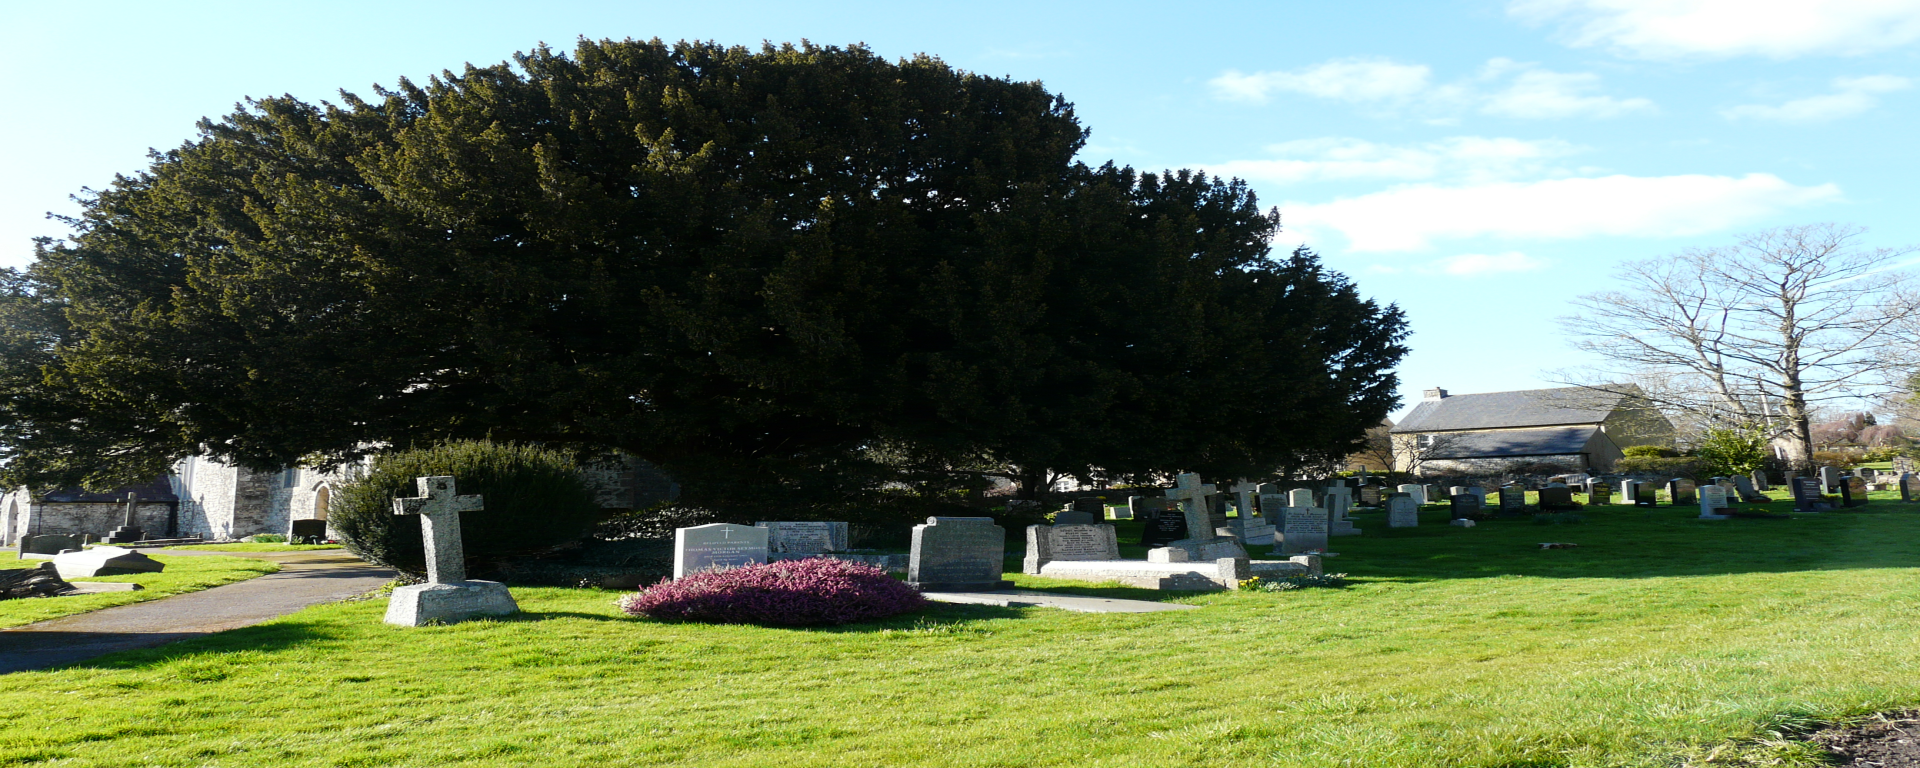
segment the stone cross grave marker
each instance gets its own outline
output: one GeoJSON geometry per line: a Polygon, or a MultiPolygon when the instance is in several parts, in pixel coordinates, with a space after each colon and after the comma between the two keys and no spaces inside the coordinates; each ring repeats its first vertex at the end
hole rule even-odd
{"type": "Polygon", "coordinates": [[[1188,538],[1201,541],[1210,540],[1217,537],[1212,525],[1210,512],[1205,503],[1206,498],[1216,494],[1216,486],[1212,484],[1202,484],[1198,475],[1194,473],[1182,473],[1177,476],[1175,488],[1165,491],[1165,497],[1176,503],[1186,523],[1188,538]]]}
{"type": "Polygon", "coordinates": [[[517,605],[505,585],[491,581],[467,580],[459,514],[484,510],[482,496],[457,496],[455,477],[447,476],[416,477],[417,497],[393,499],[395,515],[420,517],[429,583],[397,588],[393,591],[385,618],[386,623],[407,626],[456,621],[478,615],[503,615],[518,612],[517,605]]]}
{"type": "Polygon", "coordinates": [[[1027,527],[1027,549],[1023,564],[1023,572],[1030,575],[1038,575],[1047,563],[1057,561],[1115,561],[1120,559],[1115,529],[1112,525],[1100,524],[1096,525],[1061,525],[1049,526],[1035,525],[1027,527]]]}
{"type": "Polygon", "coordinates": [[[1701,514],[1698,519],[1715,520],[1730,519],[1728,515],[1718,514],[1718,510],[1728,509],[1727,492],[1724,486],[1716,485],[1708,485],[1700,487],[1699,492],[1701,514]]]}
{"type": "Polygon", "coordinates": [[[1389,528],[1418,527],[1418,505],[1412,494],[1403,492],[1389,494],[1387,501],[1388,522],[1389,528]]]}
{"type": "Polygon", "coordinates": [[[1792,477],[1789,482],[1789,487],[1795,503],[1795,511],[1803,513],[1815,513],[1822,511],[1815,506],[1822,503],[1822,492],[1821,481],[1814,477],[1792,477]]]}
{"type": "Polygon", "coordinates": [[[1237,513],[1243,519],[1258,515],[1255,502],[1260,484],[1242,480],[1232,485],[1228,490],[1233,494],[1237,513]]]}
{"type": "Polygon", "coordinates": [[[139,499],[138,494],[134,492],[129,492],[124,507],[124,520],[123,525],[113,531],[100,541],[104,544],[122,544],[136,542],[145,538],[145,534],[138,526],[136,516],[139,499]]]}
{"type": "Polygon", "coordinates": [[[907,582],[918,590],[942,592],[990,591],[1012,588],[1012,582],[1001,578],[1005,555],[1005,530],[988,517],[928,517],[927,523],[913,527],[907,582]]]}

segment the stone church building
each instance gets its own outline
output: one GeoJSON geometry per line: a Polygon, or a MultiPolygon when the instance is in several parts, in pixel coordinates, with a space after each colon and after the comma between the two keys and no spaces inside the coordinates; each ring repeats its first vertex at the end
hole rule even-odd
{"type": "MultiPolygon", "coordinates": [[[[259,534],[289,534],[293,520],[326,520],[334,491],[365,465],[351,465],[327,472],[297,466],[275,472],[258,472],[202,457],[191,457],[176,463],[171,474],[142,485],[96,494],[73,490],[38,492],[19,487],[0,497],[0,538],[11,545],[24,535],[57,534],[91,534],[97,539],[123,524],[128,492],[137,493],[136,519],[149,538],[200,536],[211,540],[236,539],[259,534]]],[[[617,460],[580,470],[597,491],[602,506],[611,512],[638,509],[678,497],[679,486],[648,461],[624,455],[617,460]]]]}
{"type": "Polygon", "coordinates": [[[1610,472],[1626,447],[1645,445],[1672,447],[1675,427],[1631,386],[1617,393],[1573,387],[1450,396],[1446,389],[1427,389],[1424,400],[1390,430],[1397,470],[1420,475],[1498,475],[1524,466],[1554,466],[1570,471],[1610,472]]]}

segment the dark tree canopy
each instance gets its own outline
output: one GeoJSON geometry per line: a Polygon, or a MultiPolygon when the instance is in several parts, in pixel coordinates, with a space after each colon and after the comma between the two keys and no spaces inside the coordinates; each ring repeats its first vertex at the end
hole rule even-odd
{"type": "Polygon", "coordinates": [[[1306,251],[1269,259],[1277,222],[1244,186],[1185,172],[1160,176],[1074,162],[1085,136],[1069,105],[1040,86],[960,72],[929,56],[891,63],[860,47],[770,46],[759,51],[689,43],[583,41],[571,56],[540,49],[505,63],[317,107],[287,97],[258,100],[90,198],[69,242],[44,245],[29,276],[6,285],[7,338],[0,380],[19,404],[2,413],[8,481],[67,484],[147,473],[196,451],[260,468],[353,457],[373,446],[481,438],[640,454],[676,474],[696,497],[740,487],[832,493],[885,478],[870,449],[884,443],[936,462],[976,456],[1023,466],[1258,475],[1288,463],[1347,452],[1392,406],[1406,323],[1397,307],[1377,307],[1306,251]]]}

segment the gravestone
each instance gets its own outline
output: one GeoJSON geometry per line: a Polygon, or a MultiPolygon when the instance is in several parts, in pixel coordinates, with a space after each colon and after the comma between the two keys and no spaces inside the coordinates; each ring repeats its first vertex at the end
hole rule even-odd
{"type": "Polygon", "coordinates": [[[1749,478],[1754,490],[1762,492],[1770,490],[1767,474],[1764,470],[1756,469],[1751,474],[1749,478]]]}
{"type": "Polygon", "coordinates": [[[452,622],[478,615],[503,615],[516,613],[518,608],[506,586],[497,582],[466,579],[459,513],[483,511],[483,499],[479,496],[457,496],[455,478],[448,476],[416,477],[417,497],[393,499],[395,515],[417,515],[421,522],[429,583],[400,587],[393,590],[384,622],[403,626],[421,626],[428,623],[452,622]]]}
{"type": "Polygon", "coordinates": [[[52,563],[61,579],[72,579],[136,573],[161,572],[166,567],[162,563],[134,550],[111,546],[98,546],[91,549],[61,553],[53,558],[52,563]]]}
{"type": "Polygon", "coordinates": [[[1700,487],[1699,492],[1701,513],[1698,519],[1715,520],[1731,519],[1728,515],[1718,514],[1718,510],[1728,509],[1727,493],[1725,487],[1718,485],[1708,485],[1700,487]]]}
{"type": "Polygon", "coordinates": [[[1573,503],[1572,489],[1565,486],[1555,487],[1551,485],[1537,491],[1538,508],[1543,511],[1548,511],[1573,508],[1573,503]]]}
{"type": "Polygon", "coordinates": [[[841,521],[762,521],[756,523],[756,527],[766,530],[766,547],[768,555],[777,554],[820,554],[841,552],[849,549],[849,523],[841,521]]]}
{"type": "Polygon", "coordinates": [[[766,528],[720,523],[676,529],[673,576],[676,580],[695,573],[728,569],[767,562],[770,530],[766,528]]]}
{"type": "Polygon", "coordinates": [[[1397,487],[1397,492],[1407,495],[1414,500],[1415,505],[1421,505],[1426,503],[1426,494],[1423,486],[1411,484],[1404,484],[1397,487]]]}
{"type": "Polygon", "coordinates": [[[1447,496],[1446,489],[1436,484],[1430,484],[1422,486],[1424,495],[1421,498],[1423,504],[1436,504],[1447,496]]]}
{"type": "Polygon", "coordinates": [[[1275,521],[1261,514],[1256,502],[1258,491],[1262,485],[1243,481],[1231,487],[1237,516],[1229,521],[1228,526],[1236,539],[1247,544],[1271,544],[1275,542],[1275,521]]]}
{"type": "Polygon", "coordinates": [[[1841,470],[1834,467],[1819,467],[1819,475],[1823,488],[1823,493],[1838,493],[1843,483],[1841,470]]]}
{"type": "Polygon", "coordinates": [[[1332,536],[1344,536],[1361,535],[1359,531],[1346,516],[1352,506],[1354,487],[1344,486],[1329,486],[1324,495],[1324,508],[1328,510],[1332,536]]]}
{"type": "Polygon", "coordinates": [[[137,542],[145,539],[145,534],[137,525],[136,515],[138,500],[138,493],[129,492],[124,508],[124,524],[110,533],[100,541],[104,544],[120,544],[137,542]]]}
{"type": "Polygon", "coordinates": [[[1418,527],[1418,504],[1411,493],[1398,492],[1389,494],[1387,501],[1388,525],[1393,528],[1418,527]]]}
{"type": "Polygon", "coordinates": [[[1288,507],[1314,507],[1319,505],[1316,502],[1315,495],[1311,489],[1294,489],[1288,492],[1288,507]]]}
{"type": "Polygon", "coordinates": [[[1030,575],[1038,575],[1047,563],[1057,561],[1113,561],[1121,559],[1113,525],[1099,524],[1095,525],[1059,525],[1049,526],[1035,525],[1027,527],[1027,549],[1023,564],[1023,572],[1030,575]]]}
{"type": "Polygon", "coordinates": [[[1328,547],[1330,531],[1330,516],[1328,510],[1316,507],[1289,507],[1284,510],[1283,525],[1280,537],[1285,554],[1295,554],[1325,551],[1328,547]]]}
{"type": "Polygon", "coordinates": [[[1743,502],[1754,503],[1762,503],[1770,501],[1769,497],[1759,493],[1752,482],[1752,478],[1747,476],[1739,476],[1731,479],[1738,499],[1743,502]]]}
{"type": "Polygon", "coordinates": [[[81,550],[85,546],[80,535],[42,534],[22,536],[19,543],[17,559],[48,559],[34,555],[51,556],[67,550],[81,550]]]}
{"type": "Polygon", "coordinates": [[[1467,487],[1466,492],[1475,496],[1479,499],[1480,503],[1483,508],[1487,505],[1488,496],[1490,495],[1486,488],[1477,485],[1467,487]]]}
{"type": "Polygon", "coordinates": [[[323,544],[326,538],[327,522],[323,520],[305,519],[291,521],[288,536],[290,543],[308,545],[323,544]]]}
{"type": "Polygon", "coordinates": [[[1140,499],[1145,498],[1138,496],[1129,496],[1125,505],[1112,511],[1113,517],[1118,520],[1144,519],[1139,513],[1141,508],[1140,499]]]}
{"type": "Polygon", "coordinates": [[[1858,476],[1846,478],[1843,488],[1843,504],[1848,507],[1866,506],[1870,501],[1865,479],[1858,476]]]}
{"type": "Polygon", "coordinates": [[[1596,481],[1590,484],[1588,488],[1588,505],[1607,505],[1612,503],[1613,488],[1609,483],[1596,481]]]}
{"type": "Polygon", "coordinates": [[[1633,487],[1633,494],[1630,500],[1636,507],[1652,507],[1657,505],[1657,494],[1654,484],[1646,482],[1638,482],[1633,487]]]}
{"type": "Polygon", "coordinates": [[[1005,555],[1005,532],[991,517],[929,517],[926,524],[914,526],[907,578],[908,584],[922,591],[987,591],[1012,588],[1012,582],[1002,578],[1005,555]]]}
{"type": "Polygon", "coordinates": [[[1460,493],[1450,496],[1451,519],[1469,519],[1482,513],[1482,501],[1480,497],[1474,494],[1466,493],[1460,493]]]}
{"type": "Polygon", "coordinates": [[[1920,476],[1910,471],[1902,471],[1899,475],[1897,481],[1897,488],[1903,503],[1911,503],[1920,502],[1920,476]]]}
{"type": "Polygon", "coordinates": [[[1796,477],[1789,479],[1789,489],[1793,497],[1796,512],[1807,513],[1817,513],[1825,507],[1822,497],[1822,483],[1817,477],[1796,477]]]}
{"type": "Polygon", "coordinates": [[[1524,511],[1526,489],[1518,485],[1507,485],[1500,487],[1498,494],[1500,512],[1503,516],[1516,515],[1524,511]]]}
{"type": "Polygon", "coordinates": [[[1383,490],[1381,486],[1367,485],[1359,487],[1359,504],[1364,507],[1375,508],[1381,506],[1383,499],[1383,490]]]}
{"type": "Polygon", "coordinates": [[[1187,538],[1198,541],[1207,541],[1218,537],[1217,529],[1213,522],[1211,511],[1206,503],[1207,499],[1216,495],[1216,485],[1201,483],[1198,475],[1193,473],[1182,473],[1176,476],[1176,487],[1165,491],[1165,497],[1174,503],[1180,514],[1184,517],[1188,534],[1187,538]]]}
{"type": "Polygon", "coordinates": [[[1053,517],[1053,525],[1084,525],[1101,524],[1105,522],[1105,508],[1104,501],[1097,497],[1082,497],[1074,500],[1067,508],[1055,513],[1053,517]]]}
{"type": "Polygon", "coordinates": [[[1697,503],[1696,487],[1693,481],[1687,478],[1676,478],[1669,481],[1667,487],[1671,506],[1691,506],[1697,503]]]}
{"type": "Polygon", "coordinates": [[[1914,473],[1917,471],[1916,466],[1916,462],[1913,458],[1905,456],[1897,456],[1892,459],[1892,468],[1895,473],[1914,473]]]}
{"type": "Polygon", "coordinates": [[[1154,496],[1138,507],[1144,513],[1141,545],[1150,548],[1163,546],[1174,541],[1190,538],[1185,516],[1173,508],[1170,500],[1154,496]]]}

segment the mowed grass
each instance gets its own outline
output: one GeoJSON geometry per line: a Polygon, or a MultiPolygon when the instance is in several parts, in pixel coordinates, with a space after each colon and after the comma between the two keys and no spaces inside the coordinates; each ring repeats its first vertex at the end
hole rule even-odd
{"type": "Polygon", "coordinates": [[[427,765],[784,766],[1637,766],[1728,765],[1738,755],[1812,766],[1809,750],[1776,739],[1780,728],[1920,703],[1920,507],[1878,502],[1862,512],[1699,522],[1696,509],[1589,507],[1575,526],[1495,519],[1468,530],[1447,526],[1441,509],[1424,512],[1420,529],[1385,530],[1381,512],[1358,513],[1365,536],[1337,539],[1329,567],[1358,581],[1346,590],[1180,595],[1017,578],[1025,586],[1195,603],[1202,611],[1109,615],[951,605],[872,625],[813,630],[674,624],[624,618],[613,609],[614,591],[516,587],[521,616],[412,630],[382,625],[383,601],[322,605],[267,624],[57,670],[0,676],[0,763],[81,766],[427,765]],[[1539,542],[1576,542],[1576,549],[1539,550],[1539,542]]]}
{"type": "MultiPolygon", "coordinates": [[[[129,574],[69,580],[75,582],[119,582],[140,584],[145,588],[138,591],[0,601],[0,627],[13,627],[115,606],[147,601],[249,579],[278,571],[279,565],[262,560],[233,557],[173,557],[149,554],[167,566],[164,571],[157,573],[129,574]]],[[[43,560],[0,559],[0,569],[37,568],[43,560]]]]}
{"type": "Polygon", "coordinates": [[[233,543],[186,545],[167,547],[161,551],[172,551],[177,550],[196,551],[255,553],[279,553],[342,549],[342,545],[332,544],[306,545],[282,543],[268,543],[237,542],[233,543]]]}

